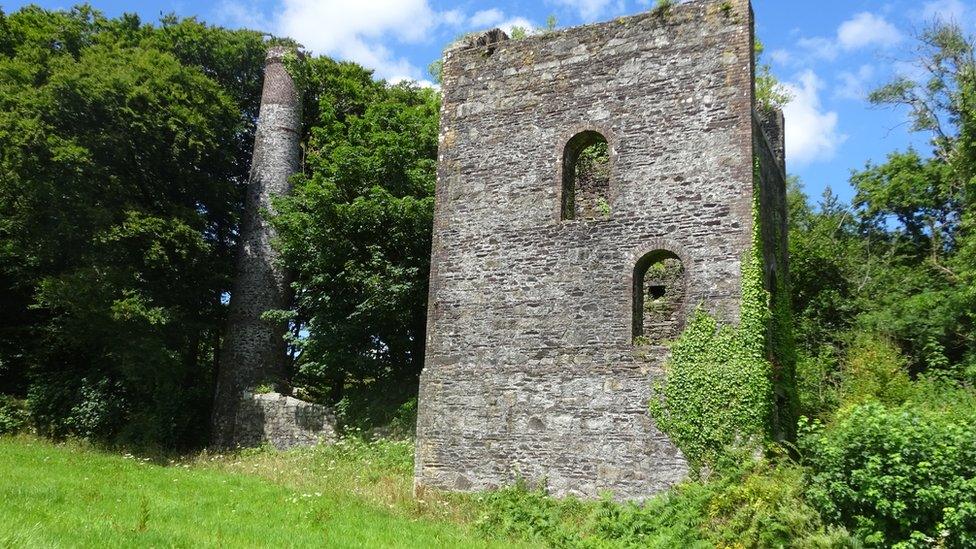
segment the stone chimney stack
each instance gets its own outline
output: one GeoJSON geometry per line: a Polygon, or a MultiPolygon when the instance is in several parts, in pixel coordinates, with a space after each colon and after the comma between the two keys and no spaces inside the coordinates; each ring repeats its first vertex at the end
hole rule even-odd
{"type": "Polygon", "coordinates": [[[216,447],[233,447],[239,443],[237,416],[244,393],[252,390],[256,385],[283,381],[286,374],[286,347],[283,336],[287,327],[261,318],[266,311],[287,308],[290,304],[289,278],[271,245],[274,230],[262,216],[262,211],[271,210],[273,198],[290,192],[289,178],[300,169],[300,149],[302,106],[294,81],[284,65],[285,57],[295,49],[284,47],[271,47],[267,53],[264,82],[240,237],[240,246],[227,326],[221,350],[215,395],[211,441],[216,447]]]}

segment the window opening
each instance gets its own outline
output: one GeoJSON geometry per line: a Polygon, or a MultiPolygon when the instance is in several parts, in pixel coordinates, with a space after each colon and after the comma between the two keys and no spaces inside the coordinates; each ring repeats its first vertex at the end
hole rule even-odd
{"type": "Polygon", "coordinates": [[[634,286],[633,335],[635,344],[660,345],[679,336],[683,323],[683,306],[686,288],[684,267],[681,261],[674,253],[664,250],[657,250],[642,257],[636,264],[634,274],[634,286]]]}
{"type": "Polygon", "coordinates": [[[606,138],[597,131],[585,131],[573,137],[567,144],[564,151],[563,166],[562,220],[580,219],[585,220],[601,219],[610,217],[610,149],[606,138]]]}

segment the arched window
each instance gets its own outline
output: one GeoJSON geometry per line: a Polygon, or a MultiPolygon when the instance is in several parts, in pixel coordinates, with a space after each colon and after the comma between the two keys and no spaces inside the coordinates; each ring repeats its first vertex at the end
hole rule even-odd
{"type": "Polygon", "coordinates": [[[609,192],[610,188],[610,150],[606,138],[598,132],[590,130],[577,134],[567,142],[563,155],[562,208],[561,218],[565,220],[582,219],[602,219],[610,216],[609,192]]]}
{"type": "Polygon", "coordinates": [[[686,288],[684,267],[678,255],[666,250],[656,250],[645,255],[636,262],[633,280],[633,335],[635,344],[659,345],[678,336],[683,326],[683,306],[686,288]]]}

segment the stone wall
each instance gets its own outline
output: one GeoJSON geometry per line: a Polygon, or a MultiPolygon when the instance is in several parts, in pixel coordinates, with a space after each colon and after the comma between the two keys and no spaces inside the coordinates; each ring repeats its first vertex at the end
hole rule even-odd
{"type": "Polygon", "coordinates": [[[288,275],[278,262],[277,254],[271,245],[274,235],[273,229],[262,216],[262,212],[271,209],[273,197],[286,194],[290,191],[289,177],[300,169],[301,104],[295,85],[284,65],[287,48],[273,47],[268,52],[265,70],[265,77],[243,219],[241,225],[241,239],[234,284],[229,305],[229,316],[220,357],[212,426],[212,443],[219,447],[234,447],[241,443],[235,432],[237,409],[245,393],[260,384],[281,382],[285,376],[286,345],[284,340],[285,326],[261,318],[266,311],[287,308],[290,304],[288,275]]]}
{"type": "Polygon", "coordinates": [[[785,120],[782,110],[775,108],[758,108],[755,114],[756,119],[759,124],[766,139],[762,146],[766,147],[769,153],[785,174],[786,168],[785,133],[785,120]]]}
{"type": "MultiPolygon", "coordinates": [[[[776,279],[788,273],[787,257],[786,253],[776,253],[788,249],[788,227],[786,215],[786,190],[785,159],[781,132],[775,142],[769,138],[767,131],[776,131],[776,126],[770,127],[762,125],[765,118],[757,113],[754,134],[755,159],[758,163],[760,191],[761,235],[763,244],[765,277],[766,286],[771,292],[775,290],[776,279]]],[[[767,116],[782,119],[782,114],[773,113],[767,116]]]]}
{"type": "MultiPolygon", "coordinates": [[[[755,143],[754,147],[759,170],[761,235],[764,257],[764,281],[766,289],[774,296],[779,292],[788,294],[791,282],[789,275],[787,202],[786,190],[785,125],[781,111],[773,110],[756,114],[755,143]]],[[[794,440],[796,433],[796,403],[791,396],[790,386],[795,386],[795,364],[783,363],[790,360],[790,356],[776,356],[775,349],[771,349],[770,358],[772,364],[775,399],[774,414],[772,418],[772,433],[777,439],[794,440]]]]}
{"type": "Polygon", "coordinates": [[[652,384],[662,376],[667,349],[634,344],[634,276],[639,260],[663,250],[679,258],[684,269],[682,321],[700,305],[726,323],[738,321],[741,261],[750,246],[752,230],[754,128],[753,109],[752,13],[747,0],[724,2],[699,0],[673,7],[667,14],[649,13],[512,41],[494,32],[462,43],[445,53],[441,126],[426,360],[421,382],[415,475],[417,488],[472,490],[493,488],[521,477],[546,484],[552,494],[594,497],[608,489],[621,499],[641,499],[671,486],[687,475],[687,461],[647,413],[652,384]],[[563,154],[574,136],[587,131],[600,132],[610,144],[609,215],[593,219],[562,220],[563,154]]]}
{"type": "Polygon", "coordinates": [[[235,417],[235,430],[236,442],[242,447],[252,447],[267,443],[280,450],[285,450],[295,447],[334,442],[337,438],[335,416],[328,408],[276,393],[259,394],[245,393],[242,398],[235,417]]]}

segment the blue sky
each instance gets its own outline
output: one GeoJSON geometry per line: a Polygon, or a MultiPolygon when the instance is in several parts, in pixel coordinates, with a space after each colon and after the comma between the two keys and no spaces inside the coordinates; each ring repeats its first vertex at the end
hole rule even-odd
{"type": "MultiPolygon", "coordinates": [[[[908,133],[905,111],[874,108],[865,99],[866,92],[897,75],[919,76],[913,60],[914,35],[936,18],[960,23],[970,32],[976,31],[976,3],[960,0],[753,0],[758,34],[767,46],[766,60],[795,98],[786,109],[788,170],[802,178],[808,194],[817,198],[828,185],[844,199],[852,197],[848,182],[850,170],[862,168],[867,160],[883,161],[887,153],[913,145],[928,154],[927,136],[908,133]]],[[[93,6],[111,16],[134,11],[150,22],[164,13],[192,16],[223,26],[253,28],[295,38],[314,52],[356,61],[375,69],[378,76],[391,79],[427,80],[426,66],[438,57],[444,45],[462,33],[495,26],[541,26],[553,14],[561,28],[648,10],[651,0],[541,0],[529,3],[509,0],[217,0],[213,1],[153,0],[135,3],[116,0],[90,0],[93,6]]],[[[70,7],[71,0],[40,0],[39,4],[50,9],[70,7]]],[[[12,11],[29,2],[0,3],[5,11],[12,11]]]]}

